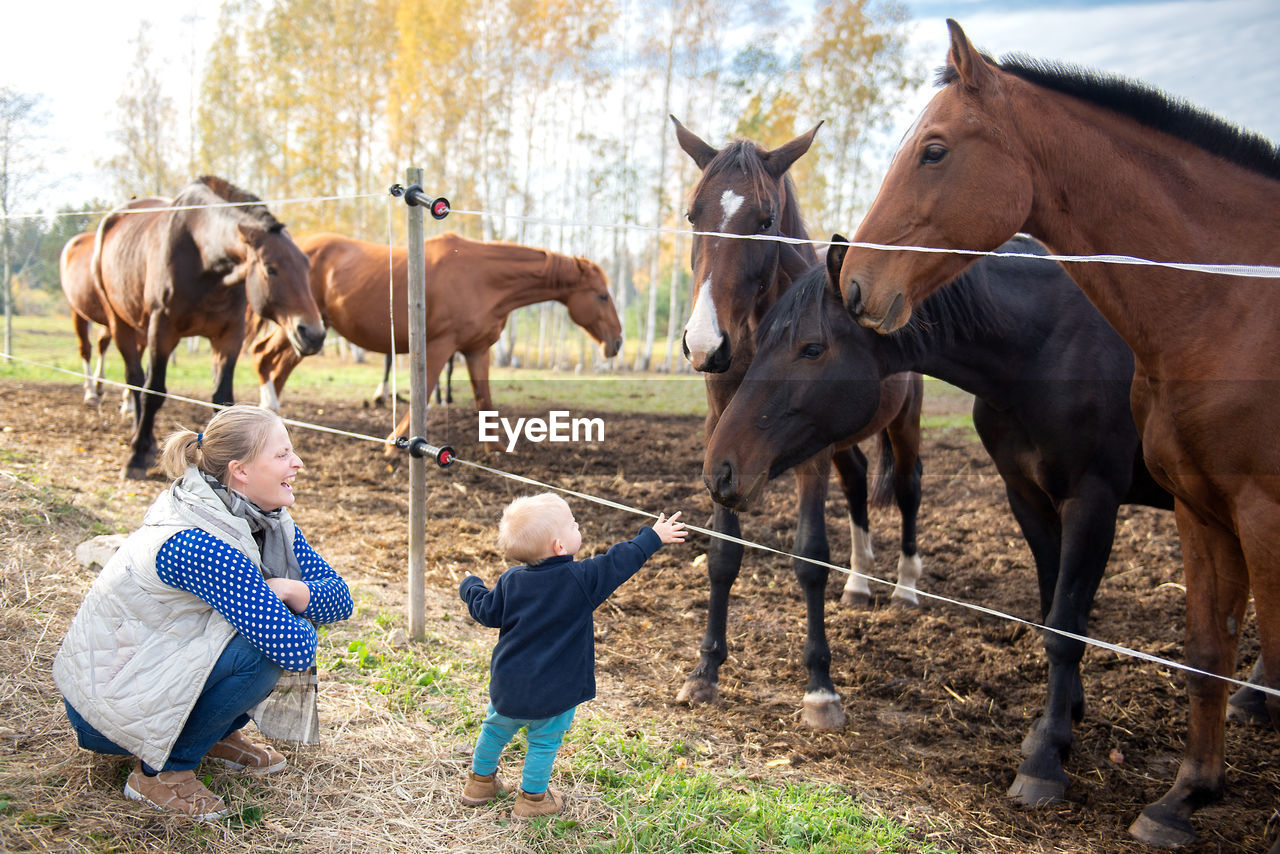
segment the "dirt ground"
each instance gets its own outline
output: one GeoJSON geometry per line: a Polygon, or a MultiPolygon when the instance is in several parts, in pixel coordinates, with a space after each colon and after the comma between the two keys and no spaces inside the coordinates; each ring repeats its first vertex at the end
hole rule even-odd
{"type": "MultiPolygon", "coordinates": [[[[730,658],[721,671],[721,703],[692,710],[673,699],[697,659],[708,595],[703,560],[707,539],[696,534],[686,546],[666,549],[597,612],[599,712],[655,722],[662,736],[696,739],[755,764],[773,779],[833,782],[891,816],[910,822],[946,849],[980,852],[1066,851],[1105,854],[1150,850],[1128,838],[1127,825],[1173,782],[1185,734],[1186,681],[1176,672],[1094,647],[1086,654],[1083,675],[1088,705],[1067,767],[1071,781],[1064,805],[1032,811],[1014,807],[1004,796],[1019,762],[1018,745],[1044,699],[1045,661],[1038,632],[955,606],[928,602],[916,613],[887,608],[888,587],[873,586],[880,600],[871,611],[839,606],[843,575],[830,579],[826,624],[833,653],[833,677],[850,719],[844,732],[816,733],[801,726],[803,610],[788,559],[750,549],[730,607],[730,658]]],[[[477,443],[475,414],[449,407],[431,410],[431,440],[452,444],[460,458],[653,512],[684,509],[687,521],[709,527],[711,502],[701,483],[701,418],[573,412],[605,419],[605,441],[598,444],[523,444],[511,455],[477,443]]],[[[925,568],[921,589],[1035,620],[1039,618],[1033,569],[993,468],[975,437],[953,430],[926,434],[924,496],[919,542],[925,568]]],[[[408,513],[407,465],[390,472],[379,446],[346,437],[293,428],[294,443],[307,464],[295,514],[310,540],[347,578],[397,607],[404,596],[408,513]]],[[[44,478],[76,491],[76,503],[109,519],[135,522],[162,484],[122,485],[116,476],[125,450],[124,430],[115,412],[84,408],[78,388],[56,383],[0,384],[0,447],[38,455],[44,478]]],[[[1183,619],[1177,541],[1171,515],[1143,508],[1123,508],[1108,576],[1099,591],[1090,629],[1098,638],[1175,660],[1181,659],[1183,619]]],[[[428,471],[427,582],[431,596],[447,603],[464,568],[492,578],[501,564],[492,542],[503,503],[531,487],[463,464],[428,471]]],[[[1196,813],[1200,852],[1264,852],[1280,830],[1280,739],[1269,729],[1230,724],[1227,734],[1228,788],[1225,801],[1196,813]]],[[[790,477],[783,476],[743,521],[743,537],[789,552],[794,522],[790,477]]],[[[390,431],[387,411],[288,397],[283,415],[372,437],[390,431]]],[[[570,498],[583,528],[585,553],[630,535],[642,520],[632,514],[570,498]]],[[[880,577],[891,578],[896,565],[897,513],[872,511],[880,577]]],[[[846,512],[834,496],[827,505],[832,553],[837,562],[850,551],[846,512]]],[[[202,424],[208,410],[170,402],[159,417],[162,427],[202,424]]],[[[1259,649],[1250,613],[1238,676],[1244,678],[1259,649]]],[[[506,410],[502,414],[547,417],[545,412],[506,410]]]]}

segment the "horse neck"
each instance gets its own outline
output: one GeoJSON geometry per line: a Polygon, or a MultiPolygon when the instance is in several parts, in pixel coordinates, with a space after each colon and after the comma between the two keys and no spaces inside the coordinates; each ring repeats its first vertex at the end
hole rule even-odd
{"type": "Polygon", "coordinates": [[[491,265],[492,273],[483,279],[482,286],[491,293],[496,312],[504,316],[517,308],[553,299],[564,302],[582,278],[576,261],[570,257],[549,251],[511,244],[487,244],[481,253],[486,264],[491,265]]]}
{"type": "MultiPolygon", "coordinates": [[[[1056,254],[1120,254],[1160,261],[1237,264],[1275,264],[1280,261],[1280,244],[1274,240],[1274,204],[1278,188],[1275,181],[1228,162],[1188,142],[1145,128],[1132,119],[1072,98],[1038,90],[1034,102],[1039,119],[1017,125],[1027,150],[1039,152],[1033,178],[1034,206],[1023,230],[1040,238],[1056,254]]],[[[1240,302],[1221,298],[1225,287],[1237,294],[1245,287],[1263,301],[1274,296],[1273,284],[1148,266],[1081,263],[1068,265],[1069,272],[1096,307],[1127,342],[1148,376],[1166,376],[1170,358],[1233,335],[1240,326],[1240,302]],[[1169,318],[1195,319],[1194,323],[1167,323],[1169,318]]]]}

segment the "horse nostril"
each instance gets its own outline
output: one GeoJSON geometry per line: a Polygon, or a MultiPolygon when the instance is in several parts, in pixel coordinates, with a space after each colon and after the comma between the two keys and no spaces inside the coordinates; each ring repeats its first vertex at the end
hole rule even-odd
{"type": "Polygon", "coordinates": [[[723,461],[716,469],[714,481],[716,495],[722,498],[727,498],[736,495],[737,489],[737,481],[735,467],[728,461],[723,461]]]}
{"type": "Polygon", "coordinates": [[[681,347],[684,357],[691,362],[691,354],[687,342],[687,336],[682,333],[681,342],[681,347]]]}
{"type": "Polygon", "coordinates": [[[850,280],[845,287],[845,305],[850,314],[856,317],[863,312],[863,304],[860,286],[856,280],[850,280]]]}

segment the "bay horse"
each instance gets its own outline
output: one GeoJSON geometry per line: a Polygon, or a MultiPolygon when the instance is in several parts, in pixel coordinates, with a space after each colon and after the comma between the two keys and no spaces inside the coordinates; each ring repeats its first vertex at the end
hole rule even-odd
{"type": "MultiPolygon", "coordinates": [[[[806,241],[798,243],[694,235],[691,258],[695,287],[693,310],[682,337],[683,350],[695,369],[704,373],[708,406],[705,428],[708,443],[719,433],[718,420],[733,398],[754,356],[753,333],[762,315],[817,258],[804,226],[789,169],[810,147],[818,127],[769,152],[746,140],[738,140],[719,150],[700,139],[672,116],[679,144],[703,173],[690,198],[687,216],[695,231],[777,236],[806,241]]],[[[815,456],[796,471],[798,525],[796,530],[794,570],[805,600],[807,616],[803,662],[809,673],[800,720],[814,729],[839,729],[848,720],[830,677],[830,650],[824,624],[827,567],[805,559],[829,560],[825,507],[831,465],[835,466],[851,514],[852,564],[866,574],[874,569],[868,518],[867,461],[853,440],[815,456]]],[[[919,603],[914,589],[922,569],[916,546],[916,522],[920,501],[919,423],[923,385],[921,376],[905,373],[884,379],[878,417],[858,439],[879,435],[882,465],[876,498],[885,504],[891,488],[902,516],[902,543],[893,602],[911,608],[919,603]]],[[[743,546],[715,536],[708,547],[707,571],[710,589],[706,629],[698,663],[677,694],[678,701],[692,703],[717,701],[719,668],[727,656],[727,617],[729,594],[741,568],[743,546]]],[[[713,510],[713,530],[734,537],[741,536],[737,508],[718,503],[713,510]]],[[[864,577],[852,576],[842,600],[853,605],[870,603],[870,589],[864,577]]]]}
{"type": "MultiPolygon", "coordinates": [[[[1135,82],[1012,56],[999,63],[977,52],[958,24],[949,19],[950,44],[940,89],[903,141],[841,267],[839,282],[845,306],[861,324],[886,333],[901,327],[921,301],[972,262],[972,256],[871,249],[857,242],[988,251],[1019,231],[1038,237],[1056,254],[1122,254],[1160,261],[1258,265],[1280,265],[1280,153],[1272,143],[1135,82]]],[[[1145,808],[1129,829],[1140,841],[1171,847],[1193,842],[1192,812],[1223,797],[1225,788],[1224,725],[1229,676],[1234,672],[1241,624],[1252,588],[1261,643],[1260,680],[1270,690],[1280,689],[1280,446],[1273,439],[1280,430],[1280,337],[1276,333],[1280,296],[1275,279],[1216,275],[1161,266],[1070,263],[1073,279],[1136,354],[1131,401],[1148,468],[1173,497],[1186,577],[1186,662],[1200,672],[1189,673],[1189,732],[1180,769],[1169,792],[1145,808]]],[[[1280,729],[1280,696],[1269,694],[1265,701],[1272,723],[1280,729]]]]}
{"type": "MultiPolygon", "coordinates": [[[[94,283],[91,264],[95,236],[94,232],[84,232],[74,236],[64,245],[59,261],[61,287],[70,307],[84,374],[85,403],[95,405],[99,404],[102,394],[102,380],[105,375],[104,355],[112,340],[107,318],[94,283]],[[95,341],[91,334],[95,325],[101,327],[95,341]],[[90,359],[96,349],[96,362],[91,366],[90,359]]],[[[126,404],[129,399],[126,391],[126,404]]]]}
{"type": "MultiPolygon", "coordinates": [[[[832,444],[863,432],[876,416],[883,378],[904,371],[919,371],[974,394],[973,422],[1004,483],[1009,505],[1035,560],[1043,624],[1080,636],[1086,635],[1090,610],[1113,545],[1118,507],[1124,502],[1173,510],[1173,498],[1155,482],[1145,465],[1129,402],[1134,355],[1056,262],[1023,258],[984,258],[919,305],[914,321],[889,337],[858,326],[843,306],[834,284],[847,246],[833,242],[824,265],[806,272],[765,316],[758,331],[755,357],[707,447],[704,469],[716,501],[733,506],[750,505],[756,493],[738,493],[741,483],[757,491],[765,476],[774,477],[832,444]]],[[[1026,807],[1061,801],[1069,781],[1062,765],[1072,744],[1072,722],[1084,716],[1084,693],[1079,671],[1085,643],[1048,631],[1043,639],[1050,668],[1045,708],[1022,742],[1024,758],[1008,794],[1026,807]]],[[[1000,247],[1002,252],[1044,256],[1046,250],[1030,238],[1018,237],[1000,247]]]]}
{"type": "MultiPolygon", "coordinates": [[[[426,239],[427,395],[436,387],[439,374],[455,352],[464,353],[477,410],[493,409],[488,377],[491,346],[499,339],[511,310],[550,299],[566,305],[571,318],[599,344],[604,358],[614,357],[621,347],[622,328],[604,271],[590,260],[512,243],[475,241],[450,233],[426,239]]],[[[371,352],[389,353],[393,345],[388,298],[388,274],[394,284],[395,353],[408,352],[408,250],[328,233],[299,236],[298,244],[310,260],[310,290],[326,321],[344,339],[371,352]]],[[[264,328],[250,346],[261,383],[263,407],[278,408],[278,395],[301,358],[289,348],[280,333],[264,328]]],[[[391,438],[404,435],[409,425],[407,412],[391,438]]]]}
{"type": "Polygon", "coordinates": [[[130,455],[122,473],[127,478],[143,479],[155,454],[154,419],[164,400],[168,356],[183,336],[208,337],[214,351],[215,381],[212,402],[221,405],[232,404],[234,367],[245,336],[246,308],[281,325],[292,348],[305,355],[319,351],[326,330],[307,286],[307,259],[261,200],[218,177],[204,176],[187,185],[173,199],[153,197],[131,201],[103,217],[96,232],[91,264],[93,279],[112,337],[125,361],[127,382],[149,393],[133,392],[135,426],[130,455]],[[144,375],[140,352],[146,346],[148,367],[144,375]]]}

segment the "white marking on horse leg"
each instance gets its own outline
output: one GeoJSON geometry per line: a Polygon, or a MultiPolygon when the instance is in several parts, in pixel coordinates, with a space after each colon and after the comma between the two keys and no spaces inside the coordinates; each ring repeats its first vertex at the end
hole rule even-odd
{"type": "Polygon", "coordinates": [[[891,598],[900,604],[916,608],[919,604],[917,593],[917,584],[922,574],[922,562],[918,554],[909,556],[901,553],[898,565],[898,580],[891,598]]]}
{"type": "Polygon", "coordinates": [[[91,374],[91,366],[88,359],[83,360],[84,386],[85,393],[84,398],[84,403],[98,403],[98,395],[95,391],[95,387],[94,378],[91,374]]]}
{"type": "Polygon", "coordinates": [[[823,690],[806,692],[803,698],[804,705],[816,705],[828,703],[840,704],[842,698],[833,691],[823,690]]]}
{"type": "MultiPolygon", "coordinates": [[[[869,575],[873,574],[875,569],[871,537],[868,530],[851,521],[851,539],[852,543],[850,565],[854,572],[869,575]]],[[[861,575],[849,575],[844,592],[864,596],[870,596],[870,589],[868,580],[861,575]]]]}
{"type": "Polygon", "coordinates": [[[387,403],[387,399],[389,394],[388,385],[386,381],[381,381],[374,392],[373,400],[375,404],[381,405],[387,403]]]}
{"type": "Polygon", "coordinates": [[[132,418],[134,414],[134,405],[131,390],[126,388],[122,390],[122,398],[120,410],[121,415],[126,418],[132,418]]]}
{"type": "Polygon", "coordinates": [[[684,330],[684,339],[689,352],[689,359],[696,368],[705,364],[707,358],[720,347],[724,336],[718,324],[714,303],[711,293],[711,281],[708,277],[702,284],[690,318],[684,330]]]}
{"type": "Polygon", "coordinates": [[[278,413],[280,406],[273,382],[269,381],[260,385],[260,408],[267,409],[278,413]]]}
{"type": "Polygon", "coordinates": [[[719,229],[722,232],[727,232],[729,223],[744,201],[744,197],[736,193],[733,190],[727,189],[722,194],[721,201],[723,216],[719,229]]]}

